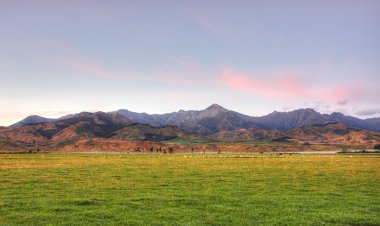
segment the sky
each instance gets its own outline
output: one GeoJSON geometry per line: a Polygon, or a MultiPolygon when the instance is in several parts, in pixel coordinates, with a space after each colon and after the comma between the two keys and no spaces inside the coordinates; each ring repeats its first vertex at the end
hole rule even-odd
{"type": "Polygon", "coordinates": [[[0,0],[0,125],[7,126],[33,114],[52,118],[83,111],[111,111],[126,109],[137,112],[162,113],[184,110],[201,110],[214,103],[229,109],[253,116],[260,116],[275,111],[289,111],[301,108],[312,108],[323,113],[340,112],[362,118],[380,117],[380,0],[194,0],[190,1],[168,0],[0,0]]]}

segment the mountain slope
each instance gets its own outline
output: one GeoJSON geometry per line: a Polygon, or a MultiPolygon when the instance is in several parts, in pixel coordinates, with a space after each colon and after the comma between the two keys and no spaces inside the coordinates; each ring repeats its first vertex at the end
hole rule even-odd
{"type": "Polygon", "coordinates": [[[285,140],[287,135],[284,131],[273,130],[269,130],[253,128],[241,128],[243,129],[231,130],[226,130],[220,131],[216,133],[208,135],[207,138],[214,140],[224,141],[235,142],[255,141],[259,142],[264,141],[266,142],[281,141],[285,140]]]}
{"type": "Polygon", "coordinates": [[[301,144],[307,143],[314,144],[327,144],[350,145],[364,145],[372,148],[374,144],[380,143],[380,133],[376,132],[373,132],[361,129],[349,127],[341,123],[328,123],[326,124],[305,126],[287,131],[268,130],[258,129],[241,129],[230,131],[220,131],[214,134],[209,135],[208,138],[216,140],[233,141],[259,141],[270,142],[289,141],[301,144]]]}
{"type": "Polygon", "coordinates": [[[113,114],[101,112],[92,113],[84,112],[79,114],[78,114],[71,118],[65,119],[54,123],[57,127],[61,129],[60,132],[54,135],[53,139],[56,140],[70,139],[84,137],[101,137],[106,138],[111,137],[113,132],[126,126],[132,123],[132,121],[124,116],[117,114],[113,114]]]}
{"type": "Polygon", "coordinates": [[[341,113],[335,112],[331,114],[322,114],[312,109],[299,109],[294,111],[286,112],[278,112],[276,111],[267,115],[260,117],[252,117],[254,122],[260,127],[266,129],[289,130],[309,125],[313,125],[324,124],[334,122],[342,123],[350,127],[358,128],[367,130],[376,131],[380,132],[380,122],[379,118],[368,119],[364,120],[350,116],[347,116],[341,113]]]}
{"type": "Polygon", "coordinates": [[[372,146],[380,142],[380,133],[376,132],[373,132],[361,129],[348,127],[347,125],[340,123],[329,123],[324,125],[319,125],[307,126],[295,129],[288,132],[289,136],[297,140],[297,142],[321,143],[328,144],[356,145],[363,145],[372,146]]]}
{"type": "Polygon", "coordinates": [[[364,120],[350,116],[347,116],[341,113],[335,112],[327,116],[329,120],[329,121],[342,123],[350,127],[358,128],[375,131],[380,131],[380,124],[378,125],[375,123],[369,120],[364,120]]]}
{"type": "Polygon", "coordinates": [[[0,130],[0,144],[6,145],[11,144],[18,146],[29,147],[42,146],[46,146],[54,144],[58,145],[84,138],[98,137],[107,138],[112,136],[114,131],[118,130],[132,123],[132,121],[125,117],[119,114],[112,114],[101,112],[92,113],[84,112],[67,119],[61,120],[60,121],[26,125],[15,129],[10,128],[8,129],[0,130]]]}
{"type": "Polygon", "coordinates": [[[135,141],[160,141],[172,139],[176,138],[187,139],[198,139],[203,138],[197,134],[191,134],[185,131],[172,126],[158,127],[154,127],[149,125],[136,123],[125,127],[121,129],[114,132],[115,136],[112,136],[112,139],[124,140],[135,141]]]}
{"type": "Polygon", "coordinates": [[[380,132],[380,118],[369,118],[371,119],[367,119],[363,120],[367,123],[368,126],[369,124],[369,130],[376,131],[380,132]]]}
{"type": "Polygon", "coordinates": [[[329,122],[329,119],[325,117],[321,114],[312,109],[300,109],[295,111],[287,112],[278,112],[276,111],[265,116],[260,117],[256,117],[252,120],[256,123],[262,128],[266,129],[289,130],[301,127],[306,125],[321,124],[329,122]]]}

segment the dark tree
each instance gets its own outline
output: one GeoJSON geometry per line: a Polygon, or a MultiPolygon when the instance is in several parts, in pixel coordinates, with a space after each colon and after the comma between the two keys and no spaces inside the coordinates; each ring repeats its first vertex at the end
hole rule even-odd
{"type": "Polygon", "coordinates": [[[171,155],[174,151],[173,147],[169,147],[168,150],[170,154],[171,152],[171,155]]]}
{"type": "Polygon", "coordinates": [[[150,149],[150,152],[153,152],[154,150],[153,145],[150,149]]]}

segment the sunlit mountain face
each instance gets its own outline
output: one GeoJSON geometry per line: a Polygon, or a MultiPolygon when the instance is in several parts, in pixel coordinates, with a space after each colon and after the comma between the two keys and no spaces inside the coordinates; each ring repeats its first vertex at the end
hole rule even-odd
{"type": "Polygon", "coordinates": [[[344,147],[353,148],[371,148],[380,143],[380,134],[376,118],[369,120],[363,120],[339,113],[327,114],[321,114],[312,109],[301,109],[289,112],[274,112],[261,117],[253,117],[226,109],[216,103],[203,110],[178,111],[170,113],[150,115],[145,113],[137,113],[126,110],[120,110],[113,112],[84,112],[68,115],[57,119],[45,118],[38,116],[31,116],[9,127],[0,128],[0,144],[3,151],[13,152],[17,151],[24,152],[30,150],[61,151],[71,151],[110,150],[115,151],[146,150],[156,150],[160,147],[171,148],[175,147],[184,151],[196,148],[206,148],[215,151],[227,148],[228,143],[237,142],[232,148],[241,148],[246,151],[267,151],[274,150],[271,146],[280,143],[282,148],[292,148],[296,150],[329,148],[333,147],[340,148],[344,147]],[[264,149],[254,146],[257,142],[266,144],[264,149]],[[241,147],[246,142],[253,142],[251,146],[241,147]]]}

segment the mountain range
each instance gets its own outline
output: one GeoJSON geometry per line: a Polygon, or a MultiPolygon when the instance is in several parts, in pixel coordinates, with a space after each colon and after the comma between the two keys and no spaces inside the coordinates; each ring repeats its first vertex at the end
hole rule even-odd
{"type": "MultiPolygon", "coordinates": [[[[279,130],[286,131],[308,125],[324,124],[334,122],[342,123],[350,127],[358,128],[373,131],[380,132],[380,118],[362,119],[345,115],[341,113],[335,112],[331,114],[322,114],[310,108],[304,109],[300,109],[288,112],[279,112],[275,111],[267,115],[259,117],[248,116],[234,111],[228,110],[216,104],[213,104],[207,108],[199,111],[191,110],[187,111],[181,110],[177,112],[162,114],[156,114],[138,113],[122,109],[114,112],[110,112],[107,114],[119,114],[124,116],[133,122],[137,123],[146,124],[153,126],[174,126],[189,132],[204,135],[208,135],[223,130],[233,130],[241,128],[256,128],[270,130],[279,130]]],[[[30,124],[49,122],[54,122],[67,119],[74,117],[79,114],[72,114],[56,119],[46,118],[35,115],[30,116],[10,126],[10,128],[18,128],[30,124]]]]}
{"type": "MultiPolygon", "coordinates": [[[[218,105],[214,104],[201,111],[180,111],[171,113],[150,115],[145,113],[137,113],[124,110],[120,110],[113,112],[97,112],[93,113],[85,112],[65,116],[57,119],[45,118],[33,115],[9,127],[0,127],[0,151],[25,150],[39,149],[46,150],[112,150],[116,151],[140,148],[151,149],[158,144],[163,147],[167,147],[167,143],[177,143],[176,148],[189,150],[194,148],[219,150],[224,148],[222,142],[252,142],[289,144],[293,148],[298,145],[301,150],[308,148],[308,145],[344,145],[369,148],[380,142],[379,123],[379,118],[363,120],[338,113],[328,114],[321,114],[312,109],[302,109],[289,112],[274,112],[265,116],[257,117],[248,116],[234,111],[228,110],[218,105]]],[[[245,150],[251,150],[249,145],[245,150]]],[[[234,147],[228,146],[229,150],[234,147]]]]}

